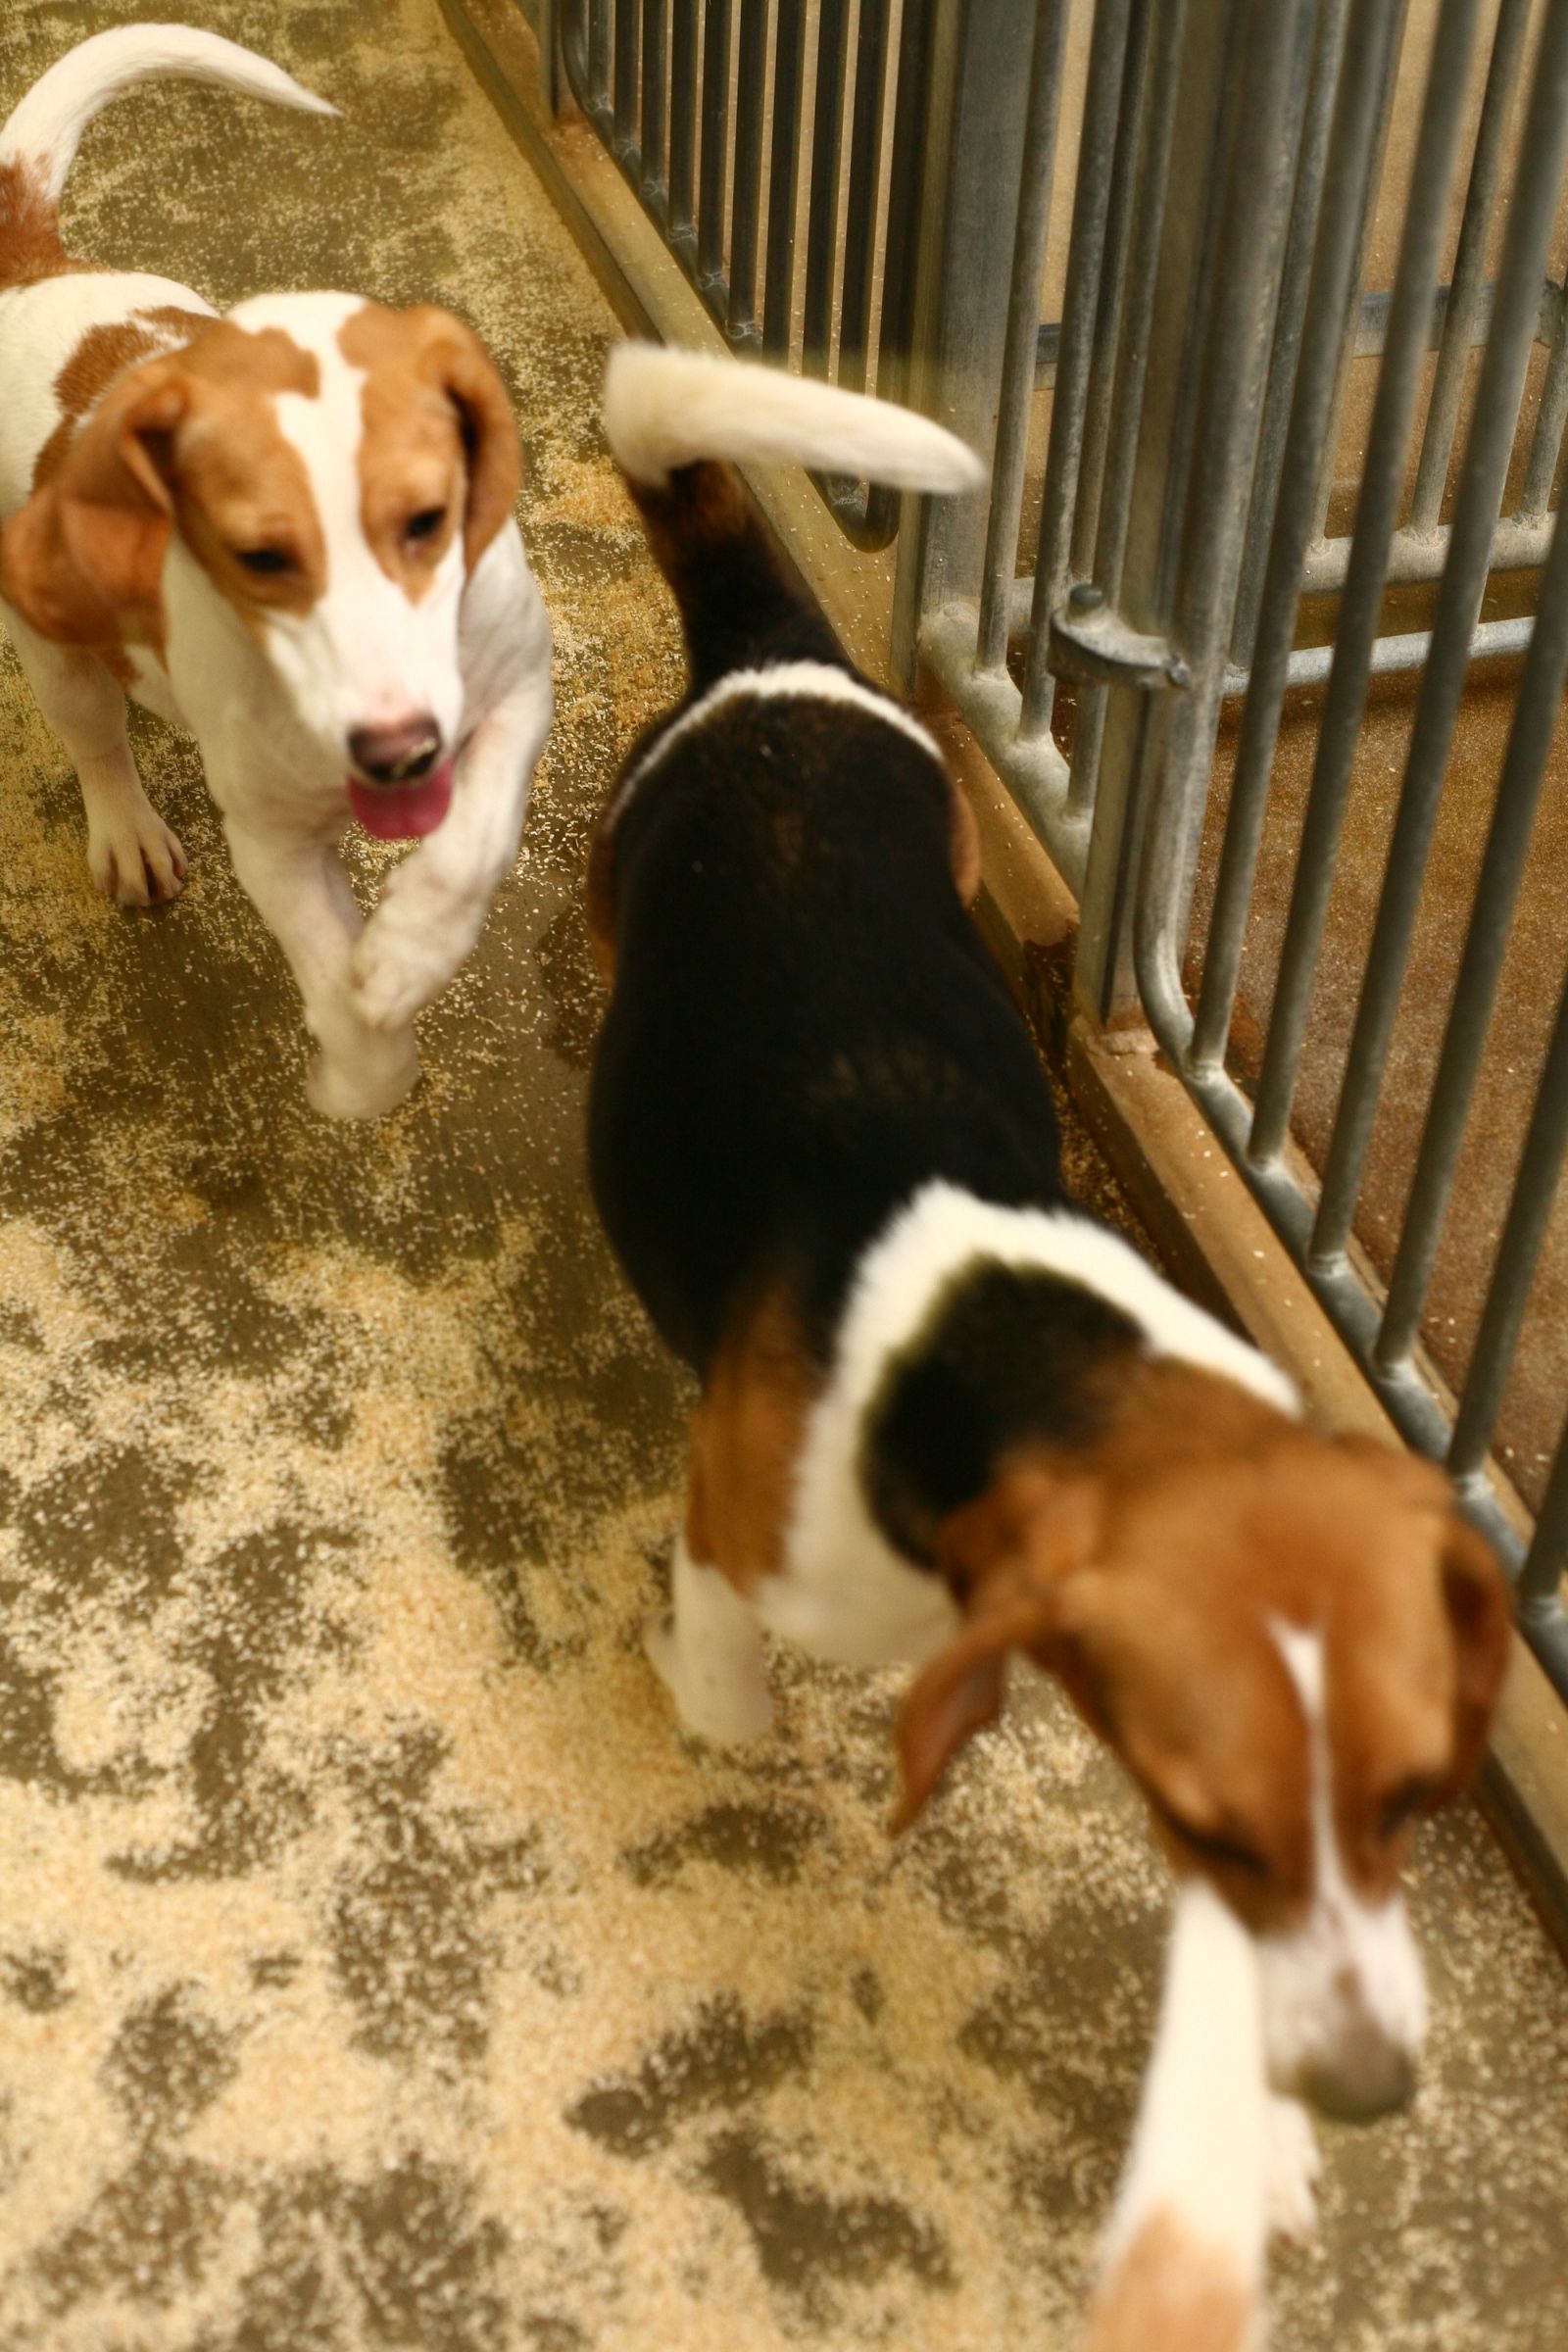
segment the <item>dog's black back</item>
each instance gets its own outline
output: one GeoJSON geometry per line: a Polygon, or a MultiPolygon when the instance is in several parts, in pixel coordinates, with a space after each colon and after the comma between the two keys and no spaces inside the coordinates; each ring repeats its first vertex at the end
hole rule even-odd
{"type": "MultiPolygon", "coordinates": [[[[664,1341],[702,1374],[739,1303],[770,1282],[787,1285],[812,1350],[825,1357],[857,1258],[920,1186],[944,1177],[992,1201],[1051,1205],[1061,1200],[1054,1113],[1032,1041],[959,901],[951,863],[951,788],[935,759],[898,725],[845,701],[739,694],[662,751],[621,810],[614,837],[615,982],[592,1078],[590,1145],[594,1193],[611,1238],[664,1341]]],[[[826,651],[816,616],[806,635],[813,659],[826,651]]],[[[770,629],[768,655],[796,653],[770,629]]]]}

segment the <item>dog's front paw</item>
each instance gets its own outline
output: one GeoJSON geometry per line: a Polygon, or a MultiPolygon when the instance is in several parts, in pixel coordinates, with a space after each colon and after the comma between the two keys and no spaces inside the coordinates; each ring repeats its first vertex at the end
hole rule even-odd
{"type": "Polygon", "coordinates": [[[393,926],[380,926],[373,918],[355,946],[350,974],[350,994],[356,1015],[369,1028],[381,1034],[407,1027],[418,1011],[437,994],[447,975],[442,963],[416,941],[393,926]]]}
{"type": "Polygon", "coordinates": [[[1314,2238],[1318,2225],[1317,2185],[1323,2165],[1310,2118],[1298,2100],[1270,2092],[1267,2119],[1265,2168],[1266,2214],[1270,2234],[1303,2246],[1314,2238]]]}
{"type": "Polygon", "coordinates": [[[105,895],[122,906],[142,906],[172,901],[179,894],[188,866],[181,843],[143,796],[138,804],[118,805],[88,823],[87,860],[94,882],[105,895]]]}
{"type": "Polygon", "coordinates": [[[471,950],[483,920],[484,906],[438,882],[413,859],[387,876],[378,904],[355,945],[350,964],[350,991],[356,1014],[371,1028],[383,1032],[404,1027],[439,994],[471,950]]]}
{"type": "Polygon", "coordinates": [[[382,1116],[394,1109],[410,1093],[420,1073],[417,1051],[411,1031],[395,1053],[368,1057],[352,1068],[318,1054],[306,1074],[306,1096],[313,1108],[326,1117],[341,1120],[365,1120],[382,1116]]]}
{"type": "Polygon", "coordinates": [[[684,1729],[721,1746],[747,1744],[765,1737],[772,1725],[772,1703],[760,1658],[754,1670],[728,1674],[723,1679],[694,1672],[668,1618],[658,1614],[645,1622],[643,1634],[645,1652],[672,1698],[684,1729]]]}

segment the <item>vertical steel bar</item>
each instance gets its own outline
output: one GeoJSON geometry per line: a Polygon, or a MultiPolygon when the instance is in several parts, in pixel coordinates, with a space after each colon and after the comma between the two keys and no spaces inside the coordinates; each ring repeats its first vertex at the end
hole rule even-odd
{"type": "MultiPolygon", "coordinates": [[[[1232,660],[1243,667],[1250,663],[1280,484],[1319,227],[1332,124],[1334,121],[1349,0],[1326,0],[1320,19],[1307,98],[1280,290],[1232,640],[1232,660]]],[[[1332,188],[1330,203],[1344,202],[1339,189],[1332,188]]]]}
{"type": "Polygon", "coordinates": [[[1212,296],[1200,354],[1195,435],[1173,588],[1172,640],[1191,669],[1191,686],[1171,698],[1158,791],[1197,821],[1162,829],[1158,864],[1152,858],[1138,906],[1140,970],[1151,939],[1172,952],[1182,918],[1188,865],[1207,791],[1247,520],[1247,493],[1252,477],[1291,195],[1289,175],[1278,169],[1280,156],[1293,153],[1299,133],[1315,12],[1312,0],[1276,1],[1267,11],[1244,12],[1245,44],[1235,138],[1212,270],[1212,296]]]}
{"type": "Polygon", "coordinates": [[[642,196],[656,217],[667,216],[666,156],[667,60],[667,32],[666,0],[642,0],[641,112],[640,154],[642,196]]]}
{"type": "Polygon", "coordinates": [[[777,0],[772,126],[769,166],[769,194],[763,298],[763,350],[771,359],[788,360],[792,340],[795,273],[794,270],[800,165],[800,128],[806,54],[806,0],[777,0]]]}
{"type": "Polygon", "coordinates": [[[848,63],[849,18],[847,0],[820,0],[808,211],[803,344],[804,371],[825,377],[830,366],[834,274],[839,242],[839,198],[843,145],[844,99],[848,63]]]}
{"type": "Polygon", "coordinates": [[[694,221],[697,117],[698,0],[672,0],[670,46],[670,113],[668,193],[668,218],[672,236],[688,238],[694,221]]]}
{"type": "Polygon", "coordinates": [[[1362,262],[1348,306],[1339,369],[1324,445],[1323,466],[1317,493],[1314,543],[1324,539],[1335,484],[1341,422],[1357,351],[1361,286],[1372,236],[1376,197],[1381,185],[1394,111],[1397,74],[1391,74],[1385,87],[1385,100],[1371,178],[1373,205],[1369,207],[1362,262]]]}
{"type": "Polygon", "coordinates": [[[1222,1060],[1228,1038],[1299,598],[1302,558],[1312,536],[1323,449],[1333,410],[1347,312],[1356,288],[1388,86],[1395,69],[1406,0],[1364,0],[1349,15],[1326,172],[1327,200],[1317,241],[1276,511],[1260,603],[1253,663],[1247,694],[1191,1051],[1195,1067],[1212,1068],[1222,1060]]]}
{"type": "Polygon", "coordinates": [[[600,102],[608,102],[611,86],[611,0],[589,0],[588,36],[589,83],[593,100],[600,102]]]}
{"type": "MultiPolygon", "coordinates": [[[[1410,527],[1421,534],[1436,530],[1447,479],[1461,393],[1483,283],[1487,245],[1502,171],[1504,140],[1523,50],[1530,0],[1500,0],[1490,65],[1410,513],[1410,527]]],[[[1535,170],[1528,146],[1521,151],[1521,172],[1535,170]]]]}
{"type": "Polygon", "coordinates": [[[1063,302],[1060,341],[1054,392],[1019,735],[1033,738],[1049,731],[1055,683],[1047,665],[1050,613],[1065,594],[1073,515],[1084,436],[1087,393],[1130,15],[1130,0],[1099,0],[1095,12],[1063,302]]]}
{"type": "Polygon", "coordinates": [[[721,283],[724,271],[724,211],[729,117],[729,32],[731,0],[706,0],[703,53],[697,267],[699,285],[710,292],[721,283]]]}
{"type": "Polygon", "coordinates": [[[840,310],[838,380],[851,389],[863,390],[867,379],[867,356],[876,240],[879,178],[885,106],[886,50],[891,0],[859,0],[840,310]]]}
{"type": "Polygon", "coordinates": [[[1041,281],[1050,216],[1067,0],[1043,0],[1036,27],[1017,215],[1014,232],[1007,327],[982,579],[976,661],[979,668],[997,668],[1005,662],[1010,592],[1015,571],[1029,422],[1035,382],[1041,281]]]}
{"type": "Polygon", "coordinates": [[[1561,1585],[1565,1555],[1568,1551],[1568,1432],[1564,1433],[1557,1450],[1532,1543],[1516,1584],[1516,1599],[1521,1620],[1526,1629],[1536,1633],[1544,1622],[1562,1622],[1561,1585]]]}
{"type": "Polygon", "coordinates": [[[1367,450],[1364,475],[1341,605],[1335,658],[1326,696],[1252,1126],[1250,1154],[1262,1162],[1276,1158],[1285,1141],[1368,678],[1414,406],[1427,345],[1446,203],[1463,113],[1465,74],[1479,0],[1444,0],[1436,31],[1367,450]]]}
{"type": "Polygon", "coordinates": [[[1558,523],[1542,587],[1540,609],[1525,664],[1460,966],[1375,1352],[1380,1366],[1392,1370],[1406,1358],[1414,1343],[1507,946],[1511,913],[1525,867],[1534,820],[1568,671],[1568,528],[1558,523]]]}
{"type": "Polygon", "coordinates": [[[1558,466],[1565,424],[1568,420],[1568,289],[1559,295],[1559,311],[1528,462],[1521,509],[1525,514],[1537,518],[1546,512],[1558,466]]]}
{"type": "Polygon", "coordinates": [[[1310,1253],[1319,1260],[1335,1260],[1347,1245],[1377,1106],[1378,1089],[1398,1004],[1467,665],[1470,637],[1485,594],[1493,534],[1509,463],[1568,148],[1568,0],[1548,0],[1521,149],[1530,166],[1515,190],[1486,350],[1449,531],[1449,544],[1380,902],[1327,1160],[1310,1253]]]}
{"type": "MultiPolygon", "coordinates": [[[[876,386],[939,417],[977,450],[994,446],[1007,319],[1007,275],[976,265],[976,257],[1004,252],[1016,213],[1038,0],[935,0],[913,20],[906,0],[889,190],[888,240],[876,386]],[[918,58],[910,45],[911,30],[927,33],[918,58]]],[[[949,602],[977,598],[986,531],[986,503],[979,498],[925,501],[905,497],[900,524],[892,640],[892,673],[906,687],[912,677],[922,623],[949,602]]]]}
{"type": "Polygon", "coordinates": [[[613,117],[615,151],[623,167],[635,159],[638,116],[639,57],[639,23],[638,0],[616,0],[613,29],[613,117]]]}
{"type": "MultiPolygon", "coordinates": [[[[1141,158],[1132,249],[1129,255],[1107,435],[1107,464],[1100,497],[1090,576],[1114,606],[1120,595],[1130,521],[1136,446],[1144,407],[1151,321],[1160,259],[1157,220],[1163,210],[1170,164],[1172,116],[1166,109],[1164,133],[1149,138],[1141,158]]],[[[1180,546],[1183,508],[1200,419],[1200,362],[1216,287],[1245,84],[1232,74],[1220,93],[1214,116],[1199,244],[1193,262],[1187,333],[1171,412],[1167,495],[1174,499],[1155,597],[1165,602],[1174,584],[1170,569],[1180,546]]],[[[1079,691],[1067,807],[1087,812],[1094,800],[1108,708],[1109,688],[1098,684],[1079,691]]],[[[1169,18],[1149,68],[1151,91],[1173,86],[1179,70],[1181,28],[1175,27],[1175,50],[1168,45],[1169,18]]],[[[1297,151],[1305,73],[1292,81],[1280,126],[1281,154],[1288,159],[1297,151]]],[[[1233,10],[1227,31],[1240,42],[1242,14],[1233,10]]],[[[1080,477],[1080,522],[1087,488],[1080,477]]]]}
{"type": "MultiPolygon", "coordinates": [[[[1150,139],[1150,113],[1168,121],[1172,91],[1162,85],[1164,101],[1151,109],[1146,97],[1154,6],[1152,0],[1134,0],[1122,63],[1115,153],[1112,162],[1090,353],[1082,440],[1067,565],[1070,576],[1087,579],[1092,573],[1109,434],[1112,387],[1122,336],[1121,311],[1142,169],[1140,158],[1150,139]]],[[[1168,59],[1173,47],[1167,39],[1164,50],[1168,59]]]]}
{"type": "Polygon", "coordinates": [[[762,154],[767,0],[740,0],[735,149],[730,239],[728,333],[732,341],[757,341],[756,294],[762,154]]]}
{"type": "MultiPolygon", "coordinates": [[[[917,280],[921,237],[928,233],[921,220],[923,177],[936,53],[939,0],[904,0],[899,37],[888,186],[888,218],[884,244],[882,296],[874,365],[876,393],[896,401],[906,398],[915,356],[917,280]]],[[[1004,29],[1014,0],[999,1],[999,19],[1004,29]]],[[[999,160],[1004,168],[1008,156],[1004,142],[999,160]]]]}
{"type": "Polygon", "coordinates": [[[1538,1260],[1568,1148],[1568,985],[1564,983],[1461,1399],[1447,1461],[1455,1478],[1472,1475],[1480,1468],[1489,1446],[1528,1299],[1531,1279],[1538,1260]]]}

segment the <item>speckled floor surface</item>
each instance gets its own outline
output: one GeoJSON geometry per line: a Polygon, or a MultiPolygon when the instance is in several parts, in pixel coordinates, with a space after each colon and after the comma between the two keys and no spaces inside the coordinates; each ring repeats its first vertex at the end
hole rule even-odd
{"type": "MultiPolygon", "coordinates": [[[[519,861],[466,976],[424,1025],[427,1082],[403,1113],[370,1132],[324,1126],[303,1104],[304,1041],[279,957],[231,880],[188,744],[139,726],[144,771],[194,858],[177,907],[127,918],[92,893],[74,784],[9,659],[0,673],[0,2342],[21,2352],[755,2352],[787,2345],[964,2352],[1065,2343],[1126,2134],[1151,2020],[1164,1898],[1160,1870],[1118,1777],[1054,1706],[1019,1708],[915,1837],[888,1845],[890,1686],[779,1661],[780,1734],[740,1761],[682,1742],[637,1649],[670,1518],[682,1396],[605,1258],[584,1194],[579,1134],[583,1063],[597,1009],[577,903],[587,823],[617,751],[678,675],[674,627],[598,446],[593,407],[610,314],[442,31],[432,0],[360,10],[290,0],[190,0],[187,16],[263,46],[343,106],[342,123],[314,123],[189,88],[135,93],[87,137],[67,218],[77,250],[182,275],[221,303],[282,281],[451,300],[480,326],[511,379],[531,454],[522,517],[557,625],[560,711],[519,861]]],[[[1462,1816],[1424,1843],[1415,1894],[1433,1963],[1438,2023],[1419,2105],[1399,2125],[1331,2137],[1323,2243],[1278,2267],[1275,2342],[1293,2352],[1557,2352],[1568,2338],[1568,1984],[1479,1825],[1462,1816]]],[[[10,10],[0,27],[0,105],[79,35],[135,10],[83,0],[10,10]]]]}

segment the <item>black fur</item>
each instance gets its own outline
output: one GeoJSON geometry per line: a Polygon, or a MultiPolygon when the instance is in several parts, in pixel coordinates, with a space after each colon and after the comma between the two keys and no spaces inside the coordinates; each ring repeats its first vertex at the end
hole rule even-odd
{"type": "Polygon", "coordinates": [[[861,1476],[872,1513],[890,1542],[916,1564],[930,1565],[940,1520],[983,1495],[1009,1449],[1022,1441],[1070,1447],[1088,1444],[1107,1425],[1113,1410],[1116,1376],[1142,1338],[1135,1321],[1100,1296],[1045,1269],[1009,1266],[980,1257],[953,1278],[912,1342],[890,1363],[865,1422],[861,1476]]]}
{"type": "MultiPolygon", "coordinates": [[[[615,986],[594,1063],[589,1150],[595,1198],[614,1248],[662,1337],[701,1376],[742,1302],[772,1282],[789,1287],[808,1345],[826,1362],[852,1272],[867,1245],[923,1184],[942,1176],[995,1202],[1048,1204],[1061,1200],[1054,1113],[1032,1041],[958,897],[950,861],[951,789],[936,758],[876,713],[829,701],[741,696],[661,754],[620,811],[612,846],[615,986]]],[[[715,634],[733,666],[808,658],[849,666],[821,617],[791,589],[724,468],[691,466],[658,494],[636,489],[658,554],[682,598],[694,679],[712,677],[715,634]],[[681,498],[691,501],[691,531],[682,537],[681,498]]]]}

